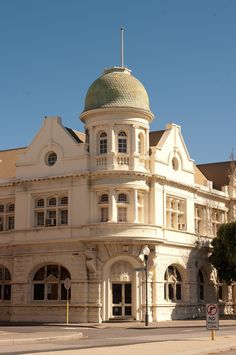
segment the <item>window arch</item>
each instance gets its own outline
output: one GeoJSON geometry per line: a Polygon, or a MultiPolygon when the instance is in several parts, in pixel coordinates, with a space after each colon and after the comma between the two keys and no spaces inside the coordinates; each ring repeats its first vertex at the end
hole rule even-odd
{"type": "Polygon", "coordinates": [[[165,300],[175,302],[181,301],[182,297],[182,281],[181,276],[179,272],[175,266],[171,265],[166,269],[166,271],[164,277],[165,282],[164,289],[164,296],[165,300]]]}
{"type": "Polygon", "coordinates": [[[205,297],[204,292],[204,278],[203,274],[201,270],[198,271],[197,279],[198,295],[198,300],[200,301],[204,301],[205,297]]]}
{"type": "Polygon", "coordinates": [[[119,132],[118,137],[118,152],[121,153],[127,153],[127,135],[124,131],[120,131],[122,132],[119,132]]]}
{"type": "Polygon", "coordinates": [[[105,132],[101,132],[99,136],[99,154],[107,154],[107,133],[105,132]]]}
{"type": "MultiPolygon", "coordinates": [[[[65,281],[67,278],[71,279],[70,273],[67,269],[60,265],[52,264],[48,264],[41,267],[35,272],[33,279],[33,301],[41,301],[45,302],[52,301],[63,301],[67,299],[67,291],[65,287],[65,281]]],[[[70,291],[69,293],[69,300],[70,298],[70,291]]]]}
{"type": "Polygon", "coordinates": [[[11,276],[9,271],[6,267],[2,266],[0,266],[0,302],[9,301],[11,300],[11,276]]]}

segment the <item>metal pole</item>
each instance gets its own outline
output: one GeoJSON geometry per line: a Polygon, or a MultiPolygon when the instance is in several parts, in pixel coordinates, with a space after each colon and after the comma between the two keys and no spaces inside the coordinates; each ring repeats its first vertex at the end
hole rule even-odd
{"type": "Polygon", "coordinates": [[[149,322],[148,307],[148,255],[144,255],[145,261],[145,266],[146,282],[146,304],[145,321],[145,326],[148,326],[149,322]]]}
{"type": "Polygon", "coordinates": [[[124,65],[124,38],[123,34],[124,30],[124,27],[121,27],[121,66],[123,69],[124,65]]]}

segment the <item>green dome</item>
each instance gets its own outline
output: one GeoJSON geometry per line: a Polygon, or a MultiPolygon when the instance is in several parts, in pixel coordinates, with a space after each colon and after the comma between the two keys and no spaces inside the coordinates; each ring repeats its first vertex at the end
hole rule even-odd
{"type": "Polygon", "coordinates": [[[149,104],[149,99],[146,91],[144,87],[135,77],[131,75],[131,71],[129,69],[121,67],[115,67],[110,69],[106,69],[103,74],[103,75],[93,82],[88,91],[85,99],[85,103],[84,112],[90,110],[102,108],[119,108],[123,107],[136,108],[148,111],[150,111],[149,104]]]}

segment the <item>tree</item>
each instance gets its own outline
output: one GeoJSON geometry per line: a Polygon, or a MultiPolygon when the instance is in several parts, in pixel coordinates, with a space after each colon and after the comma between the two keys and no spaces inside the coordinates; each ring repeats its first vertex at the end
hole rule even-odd
{"type": "Polygon", "coordinates": [[[213,248],[212,254],[209,259],[212,264],[216,269],[219,277],[229,284],[236,281],[236,221],[231,223],[226,223],[221,225],[218,230],[217,237],[212,240],[211,244],[213,248]]]}

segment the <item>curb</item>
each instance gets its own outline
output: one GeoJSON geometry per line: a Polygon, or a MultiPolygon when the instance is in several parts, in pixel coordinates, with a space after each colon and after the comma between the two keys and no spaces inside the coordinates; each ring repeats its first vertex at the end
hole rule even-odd
{"type": "Polygon", "coordinates": [[[46,337],[28,338],[16,338],[0,339],[0,344],[3,345],[11,345],[24,344],[28,344],[37,342],[47,342],[55,340],[68,340],[72,339],[72,340],[84,338],[83,333],[79,332],[79,333],[64,335],[58,335],[46,337]]]}

